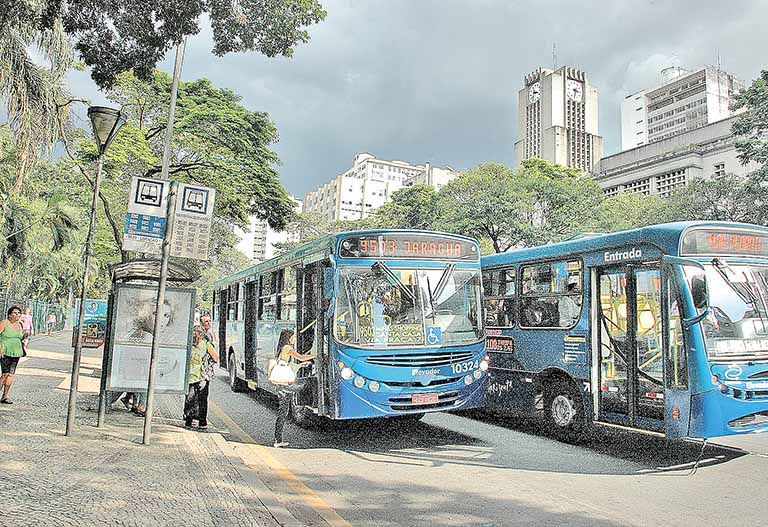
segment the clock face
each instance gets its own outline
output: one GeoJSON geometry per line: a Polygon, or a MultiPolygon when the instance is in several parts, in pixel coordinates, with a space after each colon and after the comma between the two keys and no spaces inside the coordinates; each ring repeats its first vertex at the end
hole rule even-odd
{"type": "Polygon", "coordinates": [[[583,97],[583,88],[581,83],[575,80],[569,79],[566,86],[566,93],[568,98],[576,102],[581,102],[583,97]]]}
{"type": "Polygon", "coordinates": [[[534,103],[539,100],[540,96],[540,91],[541,89],[540,82],[537,82],[531,85],[529,89],[528,94],[529,103],[534,103]]]}

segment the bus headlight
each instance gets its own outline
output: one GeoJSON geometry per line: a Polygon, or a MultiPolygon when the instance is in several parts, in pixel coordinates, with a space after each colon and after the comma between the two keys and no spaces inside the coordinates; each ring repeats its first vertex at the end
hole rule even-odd
{"type": "Polygon", "coordinates": [[[489,362],[485,359],[484,359],[480,361],[479,365],[479,369],[484,372],[485,371],[487,371],[489,367],[489,362]]]}
{"type": "Polygon", "coordinates": [[[356,376],[353,382],[355,386],[359,388],[363,388],[365,386],[366,380],[366,379],[360,376],[356,376]]]}
{"type": "Polygon", "coordinates": [[[354,373],[352,369],[348,367],[344,367],[341,371],[341,377],[345,380],[350,380],[354,375],[354,373]]]}
{"type": "Polygon", "coordinates": [[[380,388],[379,382],[375,381],[370,381],[368,385],[369,390],[372,392],[378,392],[380,388]]]}
{"type": "Polygon", "coordinates": [[[473,380],[474,380],[472,375],[469,374],[464,377],[464,382],[467,386],[468,385],[472,384],[473,380]]]}
{"type": "Polygon", "coordinates": [[[482,374],[483,373],[479,370],[475,370],[473,373],[474,378],[479,380],[481,378],[482,374]]]}

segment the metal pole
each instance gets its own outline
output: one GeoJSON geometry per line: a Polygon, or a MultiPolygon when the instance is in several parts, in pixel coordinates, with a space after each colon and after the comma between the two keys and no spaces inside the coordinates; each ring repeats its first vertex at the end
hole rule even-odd
{"type": "Polygon", "coordinates": [[[93,253],[93,236],[95,229],[96,216],[98,204],[98,199],[104,156],[104,152],[101,152],[97,160],[96,172],[89,228],[86,241],[86,248],[84,268],[79,310],[79,316],[76,331],[77,338],[74,351],[67,414],[66,428],[65,435],[69,436],[73,432],[78,385],[80,364],[82,352],[82,327],[84,315],[91,260],[93,253]]]}
{"type": "MultiPolygon", "coordinates": [[[[142,443],[149,446],[151,437],[151,424],[154,407],[154,394],[159,342],[160,323],[163,316],[168,263],[176,199],[176,193],[173,184],[171,184],[168,200],[167,219],[162,251],[162,255],[154,322],[147,390],[147,396],[142,443]]],[[[185,45],[185,39],[177,45],[167,125],[165,137],[161,176],[162,180],[168,180],[172,137],[176,102],[185,45]]]]}

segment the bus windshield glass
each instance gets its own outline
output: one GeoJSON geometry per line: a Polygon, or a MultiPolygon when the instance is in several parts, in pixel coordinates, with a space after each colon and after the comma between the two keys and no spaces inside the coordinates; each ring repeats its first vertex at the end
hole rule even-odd
{"type": "MultiPolygon", "coordinates": [[[[730,264],[715,258],[711,264],[704,265],[708,287],[710,314],[702,323],[706,340],[706,346],[709,358],[716,359],[768,357],[768,266],[737,264],[730,264]]],[[[701,270],[687,270],[686,275],[690,284],[691,277],[701,270]]]]}
{"type": "Polygon", "coordinates": [[[364,268],[346,267],[340,269],[334,321],[334,335],[340,343],[366,347],[401,347],[454,345],[474,342],[482,337],[480,310],[480,270],[457,269],[450,263],[443,268],[411,269],[391,268],[383,262],[377,262],[373,266],[364,268]]]}

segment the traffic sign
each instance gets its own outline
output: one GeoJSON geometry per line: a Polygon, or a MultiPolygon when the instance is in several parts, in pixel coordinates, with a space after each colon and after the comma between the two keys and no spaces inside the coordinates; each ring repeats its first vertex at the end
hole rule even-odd
{"type": "Polygon", "coordinates": [[[178,185],[174,224],[171,239],[170,256],[204,260],[208,260],[208,251],[215,196],[215,189],[182,183],[178,185]]]}
{"type": "Polygon", "coordinates": [[[169,181],[140,177],[133,177],[129,196],[128,211],[125,217],[123,250],[154,254],[162,254],[162,245],[165,233],[168,193],[170,186],[169,181]]]}

